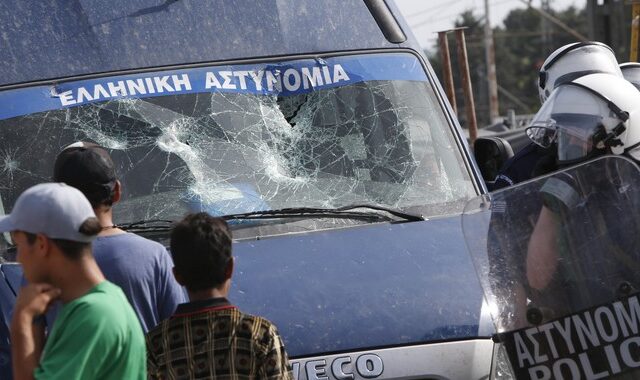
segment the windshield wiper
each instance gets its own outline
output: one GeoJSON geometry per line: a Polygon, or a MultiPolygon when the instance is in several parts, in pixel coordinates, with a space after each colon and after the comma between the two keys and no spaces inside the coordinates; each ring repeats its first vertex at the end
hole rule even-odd
{"type": "Polygon", "coordinates": [[[422,216],[404,212],[400,210],[395,209],[383,206],[367,204],[354,204],[337,208],[337,210],[350,210],[360,208],[365,208],[375,210],[383,211],[390,214],[408,221],[423,221],[426,219],[422,216]]]}
{"type": "Polygon", "coordinates": [[[152,219],[148,220],[144,220],[128,223],[118,224],[114,227],[119,228],[128,232],[160,232],[169,231],[172,227],[174,222],[170,220],[156,219],[152,219]]]}
{"type": "MultiPolygon", "coordinates": [[[[379,213],[344,210],[300,207],[302,208],[289,208],[274,210],[258,211],[243,213],[225,215],[220,217],[231,223],[234,222],[242,224],[244,221],[286,218],[334,218],[363,220],[372,222],[391,221],[394,219],[379,213]]],[[[116,227],[132,233],[169,232],[174,222],[170,220],[142,220],[134,222],[114,225],[116,227]]]]}
{"type": "MultiPolygon", "coordinates": [[[[274,210],[267,210],[233,214],[221,216],[224,220],[231,221],[295,218],[320,218],[351,219],[375,222],[391,222],[395,219],[383,213],[385,213],[409,221],[421,221],[425,220],[422,216],[406,213],[402,211],[382,206],[365,204],[356,204],[335,208],[314,208],[306,207],[286,208],[274,210]],[[366,209],[378,211],[374,212],[357,210],[355,209],[366,209]]],[[[115,225],[119,228],[128,232],[163,232],[170,231],[173,225],[174,221],[161,219],[151,219],[115,225]]]]}
{"type": "Polygon", "coordinates": [[[226,220],[250,220],[265,219],[288,218],[329,218],[352,219],[372,221],[385,221],[390,222],[395,220],[381,212],[359,211],[355,209],[364,208],[384,212],[409,221],[423,221],[423,217],[384,207],[375,205],[356,204],[337,208],[312,208],[306,207],[286,208],[275,210],[254,211],[245,213],[232,214],[221,216],[226,220]]]}

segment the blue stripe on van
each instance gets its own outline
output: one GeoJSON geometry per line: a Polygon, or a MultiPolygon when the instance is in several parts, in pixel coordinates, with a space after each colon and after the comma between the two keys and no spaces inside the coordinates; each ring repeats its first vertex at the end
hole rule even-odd
{"type": "Polygon", "coordinates": [[[421,64],[415,56],[404,53],[389,53],[299,60],[269,63],[226,66],[217,66],[106,77],[11,90],[0,93],[0,120],[18,116],[116,99],[141,98],[193,93],[220,92],[286,96],[300,94],[362,82],[383,80],[388,81],[426,81],[427,77],[421,64]]]}

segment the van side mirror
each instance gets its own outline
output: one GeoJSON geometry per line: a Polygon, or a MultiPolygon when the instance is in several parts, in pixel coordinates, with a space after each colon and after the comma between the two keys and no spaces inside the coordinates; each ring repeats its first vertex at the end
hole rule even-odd
{"type": "Polygon", "coordinates": [[[480,137],[475,140],[473,147],[476,160],[484,180],[491,187],[490,185],[495,179],[500,169],[506,161],[514,155],[512,148],[508,141],[499,137],[480,137]]]}

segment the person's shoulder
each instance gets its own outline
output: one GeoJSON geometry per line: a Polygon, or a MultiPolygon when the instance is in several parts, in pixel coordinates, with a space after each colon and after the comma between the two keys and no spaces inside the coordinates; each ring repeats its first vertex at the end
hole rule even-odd
{"type": "Polygon", "coordinates": [[[63,307],[62,313],[69,318],[74,319],[82,319],[84,324],[90,325],[92,321],[96,323],[107,320],[111,323],[116,323],[126,318],[131,307],[128,302],[121,289],[117,286],[108,281],[104,281],[97,285],[86,294],[70,302],[63,307]]]}
{"type": "Polygon", "coordinates": [[[177,336],[180,341],[180,336],[184,342],[186,338],[183,334],[190,330],[187,326],[190,321],[183,318],[174,318],[170,317],[161,321],[155,326],[147,331],[144,335],[148,354],[151,357],[157,357],[163,354],[168,348],[168,344],[176,339],[177,336]]]}
{"type": "Polygon", "coordinates": [[[105,280],[94,287],[91,291],[81,298],[81,304],[86,305],[90,305],[97,308],[109,309],[115,311],[118,306],[129,306],[127,299],[120,287],[109,281],[105,280]]]}
{"type": "Polygon", "coordinates": [[[117,236],[122,236],[123,239],[141,244],[158,247],[164,249],[163,245],[155,241],[134,233],[126,232],[128,233],[121,234],[117,236]]]}
{"type": "Polygon", "coordinates": [[[531,178],[531,173],[537,162],[544,155],[540,148],[534,143],[530,143],[520,150],[517,153],[504,163],[496,177],[493,190],[499,189],[503,187],[510,186],[528,179],[531,178]]]}
{"type": "Polygon", "coordinates": [[[100,237],[97,238],[97,242],[100,244],[118,246],[126,246],[142,250],[154,252],[166,252],[166,248],[161,244],[153,240],[151,240],[136,234],[126,232],[128,233],[119,234],[110,236],[100,237]]]}
{"type": "Polygon", "coordinates": [[[175,319],[169,318],[162,321],[157,325],[146,332],[145,336],[147,343],[148,347],[160,348],[164,333],[169,330],[170,327],[179,323],[180,323],[180,319],[175,319]]]}
{"type": "Polygon", "coordinates": [[[509,159],[504,163],[503,169],[507,169],[511,167],[521,161],[529,159],[534,158],[534,159],[542,155],[540,149],[535,143],[530,143],[518,151],[509,159]]]}
{"type": "Polygon", "coordinates": [[[266,343],[279,335],[276,325],[266,318],[264,317],[237,311],[240,315],[241,326],[241,330],[248,331],[252,331],[255,339],[262,343],[266,343]]]}
{"type": "Polygon", "coordinates": [[[244,312],[243,311],[236,308],[235,307],[235,311],[239,316],[241,320],[244,320],[249,321],[256,324],[259,324],[267,326],[273,325],[271,321],[264,317],[244,312]]]}

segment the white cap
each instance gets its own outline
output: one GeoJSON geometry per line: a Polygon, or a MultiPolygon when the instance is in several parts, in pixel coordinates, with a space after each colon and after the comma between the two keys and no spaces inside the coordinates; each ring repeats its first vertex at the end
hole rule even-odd
{"type": "Polygon", "coordinates": [[[97,235],[86,235],[80,232],[80,227],[87,219],[96,217],[94,212],[87,198],[78,190],[62,183],[44,183],[32,187],[23,192],[18,198],[10,215],[0,217],[0,232],[22,231],[34,234],[40,233],[50,238],[90,243],[97,235]]]}

